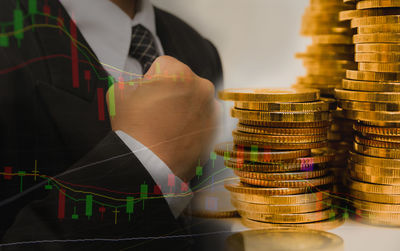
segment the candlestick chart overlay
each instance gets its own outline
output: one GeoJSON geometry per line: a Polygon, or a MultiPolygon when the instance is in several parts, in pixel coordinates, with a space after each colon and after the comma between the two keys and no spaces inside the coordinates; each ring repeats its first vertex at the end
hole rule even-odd
{"type": "MultiPolygon", "coordinates": [[[[195,170],[197,184],[193,186],[186,182],[180,182],[174,175],[166,176],[169,193],[161,193],[161,185],[151,186],[144,181],[130,192],[112,190],[105,187],[90,186],[86,184],[76,184],[63,180],[64,173],[51,176],[41,171],[41,161],[33,161],[29,167],[11,163],[0,167],[0,182],[7,186],[8,182],[18,181],[18,187],[11,187],[15,190],[13,196],[0,201],[0,208],[5,206],[36,190],[43,190],[47,193],[54,193],[57,199],[55,208],[51,208],[56,214],[56,220],[61,224],[66,221],[88,221],[97,222],[111,217],[116,226],[123,221],[135,222],[135,213],[139,210],[147,210],[146,203],[150,200],[159,200],[168,197],[183,197],[195,195],[200,192],[237,179],[238,178],[220,178],[221,174],[228,172],[229,168],[216,165],[217,155],[212,151],[209,156],[209,169],[210,175],[205,175],[204,167],[199,163],[195,170]],[[29,186],[25,185],[28,179],[35,185],[29,186]]],[[[0,75],[6,74],[40,62],[62,58],[71,62],[72,88],[80,88],[84,85],[88,92],[95,88],[92,83],[94,78],[108,82],[109,100],[108,109],[111,117],[115,115],[114,88],[123,89],[125,85],[134,85],[138,83],[151,83],[152,79],[161,76],[183,81],[188,77],[184,75],[173,75],[157,70],[155,75],[145,78],[141,75],[128,72],[98,61],[97,57],[78,39],[77,27],[72,19],[68,24],[61,15],[61,10],[52,8],[47,4],[39,7],[36,0],[28,0],[28,10],[23,10],[18,0],[13,14],[13,20],[6,22],[0,22],[0,49],[15,47],[30,46],[24,43],[24,34],[44,28],[58,30],[60,36],[64,36],[70,39],[70,54],[56,54],[33,58],[5,68],[0,68],[0,75]],[[117,72],[121,75],[120,80],[100,73],[103,67],[110,71],[117,72]],[[37,23],[38,17],[45,18],[45,23],[37,23]],[[79,59],[81,55],[86,59],[79,59]],[[80,79],[82,75],[85,82],[80,79]],[[87,66],[83,70],[82,65],[87,66]]],[[[185,238],[186,236],[172,234],[168,236],[148,236],[119,239],[105,239],[53,240],[38,240],[25,242],[5,243],[0,243],[0,247],[11,246],[28,246],[46,242],[84,242],[103,241],[114,242],[128,240],[141,240],[145,241],[166,238],[185,238]]],[[[97,99],[98,121],[106,121],[105,88],[96,88],[97,99]]],[[[360,213],[354,212],[339,203],[331,206],[345,212],[344,217],[354,214],[360,217],[365,217],[360,213]]],[[[219,201],[211,195],[209,201],[213,206],[206,205],[206,207],[217,210],[219,201]]],[[[347,201],[347,194],[329,194],[334,199],[347,201]]],[[[230,160],[228,151],[221,160],[230,160]]],[[[203,235],[215,235],[221,232],[210,232],[203,235]]],[[[78,167],[68,172],[73,172],[79,169],[78,167]]],[[[251,148],[256,153],[256,146],[251,148]]],[[[337,213],[333,209],[332,214],[337,213]]]]}

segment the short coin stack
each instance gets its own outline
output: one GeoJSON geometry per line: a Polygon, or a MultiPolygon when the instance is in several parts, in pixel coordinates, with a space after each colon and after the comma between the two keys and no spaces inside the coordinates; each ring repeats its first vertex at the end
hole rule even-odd
{"type": "Polygon", "coordinates": [[[335,91],[338,102],[347,118],[358,121],[353,127],[356,133],[354,141],[354,149],[350,153],[348,168],[350,176],[347,181],[352,204],[359,219],[364,222],[374,224],[383,225],[400,226],[400,0],[365,0],[356,2],[356,10],[345,11],[339,14],[342,20],[351,20],[351,27],[358,30],[353,39],[355,46],[355,60],[358,64],[358,70],[348,70],[341,89],[335,91]]]}
{"type": "Polygon", "coordinates": [[[233,169],[235,173],[240,179],[239,183],[228,183],[224,186],[232,193],[232,203],[237,209],[242,217],[244,224],[250,227],[278,227],[287,226],[313,228],[332,228],[342,223],[342,218],[338,211],[332,207],[332,200],[329,193],[334,177],[325,164],[333,160],[335,156],[326,148],[322,148],[327,145],[327,134],[330,123],[330,106],[335,104],[319,100],[319,90],[311,89],[228,89],[219,93],[220,99],[235,101],[235,106],[231,111],[232,116],[239,119],[239,124],[233,134],[234,142],[216,145],[215,152],[224,157],[226,166],[233,169]]]}
{"type": "MultiPolygon", "coordinates": [[[[296,57],[303,59],[303,63],[307,70],[307,76],[298,77],[297,86],[315,88],[319,89],[323,97],[332,97],[334,94],[334,89],[341,87],[343,78],[345,77],[346,69],[356,69],[356,64],[354,61],[354,46],[352,43],[352,38],[353,32],[350,27],[350,21],[346,20],[345,21],[339,20],[339,12],[345,10],[355,8],[354,4],[344,4],[342,0],[310,0],[310,4],[307,8],[303,17],[302,23],[301,34],[312,37],[313,43],[308,47],[306,52],[296,54],[296,57]]],[[[342,187],[342,182],[349,150],[352,144],[353,132],[351,128],[353,122],[344,117],[341,110],[332,111],[333,122],[328,133],[329,147],[336,151],[336,156],[334,161],[330,163],[331,170],[335,173],[336,181],[335,191],[342,187]]]]}

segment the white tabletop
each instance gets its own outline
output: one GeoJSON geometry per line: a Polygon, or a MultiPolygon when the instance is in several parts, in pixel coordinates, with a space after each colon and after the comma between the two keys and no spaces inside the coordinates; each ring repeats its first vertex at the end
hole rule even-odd
{"type": "MultiPolygon", "coordinates": [[[[345,251],[375,251],[379,250],[384,251],[400,251],[400,228],[394,228],[380,227],[359,223],[351,219],[347,219],[345,223],[339,227],[328,231],[341,237],[344,241],[345,251]]],[[[238,232],[248,230],[248,228],[242,225],[240,218],[230,218],[226,219],[218,219],[213,222],[227,229],[231,229],[232,232],[238,232]]]]}

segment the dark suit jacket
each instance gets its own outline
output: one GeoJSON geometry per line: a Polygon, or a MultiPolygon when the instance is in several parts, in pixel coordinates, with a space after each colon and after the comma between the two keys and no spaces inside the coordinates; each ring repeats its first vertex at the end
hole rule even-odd
{"type": "MultiPolygon", "coordinates": [[[[9,37],[9,46],[0,47],[0,174],[0,212],[0,240],[3,236],[3,243],[55,239],[69,240],[87,238],[120,238],[187,234],[182,225],[175,220],[164,198],[144,200],[134,204],[134,212],[128,216],[125,198],[129,195],[137,199],[140,194],[128,195],[140,192],[140,185],[147,184],[150,196],[155,184],[148,172],[111,129],[104,97],[108,87],[107,74],[82,36],[77,29],[78,51],[78,78],[74,79],[72,72],[73,65],[70,33],[73,29],[70,18],[58,1],[38,0],[38,11],[50,10],[50,15],[58,18],[38,14],[24,19],[23,27],[29,27],[34,23],[39,25],[24,31],[22,39],[17,39],[21,34],[9,37]],[[11,169],[12,173],[25,172],[19,175],[6,175],[11,169]],[[45,190],[44,184],[51,184],[52,190],[45,190]],[[103,108],[105,112],[104,119],[98,118],[103,108]],[[41,176],[34,176],[35,162],[37,170],[41,176]],[[94,193],[91,204],[88,191],[94,193]],[[80,219],[71,219],[75,212],[80,219]],[[116,224],[114,208],[118,211],[116,224]]],[[[157,32],[166,54],[175,57],[192,68],[195,73],[216,83],[222,75],[220,59],[214,46],[181,20],[156,8],[156,20],[157,32]]],[[[64,250],[68,248],[87,250],[117,250],[128,247],[132,250],[147,250],[161,247],[165,250],[172,245],[175,250],[187,246],[186,238],[166,238],[161,240],[99,241],[45,243],[7,246],[3,250],[64,250]]],[[[14,21],[15,0],[1,2],[0,23],[14,21]]],[[[29,10],[28,0],[20,0],[19,7],[26,16],[29,10]]],[[[15,31],[12,25],[6,27],[4,32],[15,31]]]]}

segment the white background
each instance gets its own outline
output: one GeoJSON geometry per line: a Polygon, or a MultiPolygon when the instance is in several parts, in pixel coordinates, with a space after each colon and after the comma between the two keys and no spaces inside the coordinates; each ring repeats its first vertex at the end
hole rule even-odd
{"type": "MultiPolygon", "coordinates": [[[[186,21],[214,43],[220,52],[224,69],[225,87],[282,87],[289,86],[295,83],[296,77],[305,74],[300,60],[294,59],[294,54],[305,50],[307,44],[311,43],[310,39],[299,36],[301,18],[305,8],[308,4],[308,0],[153,0],[154,4],[175,14],[186,21]]],[[[372,227],[349,220],[342,226],[332,231],[344,239],[346,251],[400,250],[400,230],[393,228],[372,227]]],[[[234,230],[244,230],[238,220],[224,220],[232,226],[234,230]]]]}
{"type": "Polygon", "coordinates": [[[310,39],[299,35],[301,20],[304,9],[308,4],[308,0],[155,0],[153,4],[177,15],[195,28],[205,37],[211,40],[218,49],[222,60],[224,69],[225,87],[257,87],[290,86],[295,83],[296,77],[305,74],[300,60],[294,59],[294,54],[305,50],[306,45],[310,43],[310,39]]]}

